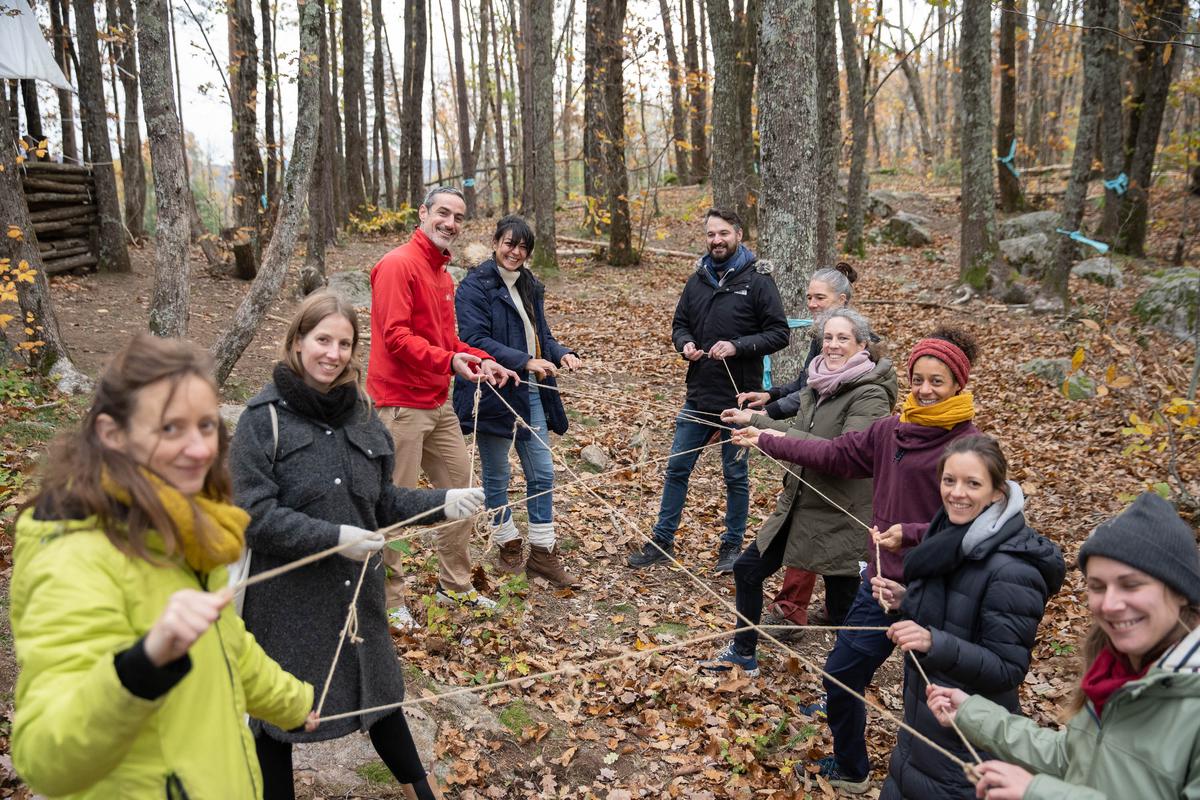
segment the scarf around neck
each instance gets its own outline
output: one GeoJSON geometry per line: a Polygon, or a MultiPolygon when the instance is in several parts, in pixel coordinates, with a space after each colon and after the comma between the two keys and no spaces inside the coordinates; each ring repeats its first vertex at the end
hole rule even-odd
{"type": "Polygon", "coordinates": [[[905,399],[900,415],[900,423],[911,423],[928,427],[935,427],[950,430],[960,423],[972,420],[975,415],[972,392],[963,392],[930,406],[920,406],[914,395],[910,392],[905,399]]]}
{"type": "Polygon", "coordinates": [[[321,392],[310,386],[285,363],[279,361],[274,368],[273,381],[280,395],[294,411],[312,420],[338,428],[349,422],[356,409],[359,397],[356,385],[352,382],[335,387],[326,392],[321,392]]]}
{"type": "Polygon", "coordinates": [[[874,370],[877,365],[871,359],[869,353],[864,349],[847,360],[840,369],[831,369],[824,354],[816,355],[808,365],[807,376],[807,385],[811,387],[823,398],[833,395],[844,385],[852,382],[874,370]]]}
{"type": "Polygon", "coordinates": [[[1103,708],[1111,696],[1128,682],[1139,679],[1145,675],[1152,663],[1152,659],[1146,658],[1140,670],[1134,668],[1125,656],[1119,654],[1109,646],[1104,646],[1081,681],[1081,690],[1094,706],[1097,717],[1102,717],[1103,708]]]}
{"type": "MultiPolygon", "coordinates": [[[[185,561],[197,572],[208,573],[219,566],[232,563],[240,557],[245,543],[245,530],[250,520],[249,514],[237,506],[203,494],[197,494],[189,498],[145,467],[139,467],[140,472],[154,489],[161,504],[174,525],[185,561]]],[[[125,487],[119,485],[105,472],[100,479],[105,492],[119,502],[127,506],[132,505],[131,495],[125,487]]]]}

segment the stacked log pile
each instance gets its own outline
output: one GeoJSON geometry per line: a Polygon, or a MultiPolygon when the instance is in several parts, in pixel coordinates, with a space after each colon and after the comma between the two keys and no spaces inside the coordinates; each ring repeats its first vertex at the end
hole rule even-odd
{"type": "Polygon", "coordinates": [[[52,274],[96,266],[98,262],[99,228],[94,184],[91,169],[85,166],[28,160],[22,164],[23,189],[46,272],[52,274]]]}

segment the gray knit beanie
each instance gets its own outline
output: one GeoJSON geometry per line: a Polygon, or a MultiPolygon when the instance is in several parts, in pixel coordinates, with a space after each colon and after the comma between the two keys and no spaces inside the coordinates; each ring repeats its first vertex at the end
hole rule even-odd
{"type": "Polygon", "coordinates": [[[1153,492],[1144,492],[1119,515],[1097,527],[1081,547],[1078,556],[1079,567],[1086,573],[1086,561],[1092,556],[1103,556],[1122,562],[1158,579],[1195,605],[1200,604],[1200,560],[1195,533],[1178,515],[1171,504],[1153,492]]]}

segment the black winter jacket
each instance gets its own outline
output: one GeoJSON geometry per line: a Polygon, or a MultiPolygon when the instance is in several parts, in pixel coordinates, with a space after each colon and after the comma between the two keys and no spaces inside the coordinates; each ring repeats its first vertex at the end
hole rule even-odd
{"type": "MultiPolygon", "coordinates": [[[[981,694],[1012,712],[1019,713],[1018,688],[1027,673],[1038,626],[1049,598],[1061,588],[1066,569],[1059,547],[1026,525],[1020,488],[1011,481],[1007,515],[1001,520],[999,530],[981,541],[968,540],[964,556],[962,543],[966,527],[951,524],[943,508],[937,512],[921,545],[911,550],[905,559],[905,576],[929,572],[929,562],[945,556],[947,543],[957,551],[947,570],[910,580],[900,612],[932,632],[930,652],[918,657],[930,681],[939,685],[960,688],[970,694],[981,694]]],[[[975,798],[975,791],[959,767],[902,729],[899,733],[880,800],[939,800],[943,798],[975,798]]],[[[971,757],[952,728],[941,727],[926,704],[925,681],[906,655],[904,690],[904,722],[970,763],[971,757]]]]}
{"type": "Polygon", "coordinates": [[[788,343],[790,332],[779,293],[766,265],[758,263],[752,252],[742,244],[730,258],[728,271],[721,282],[716,278],[711,257],[707,255],[699,260],[696,270],[688,280],[677,305],[672,326],[672,338],[676,350],[681,351],[688,341],[705,352],[722,339],[736,346],[737,354],[724,362],[706,357],[688,363],[687,378],[687,403],[695,409],[713,412],[735,407],[737,392],[762,390],[763,357],[784,348],[788,343]],[[730,378],[730,373],[737,385],[736,392],[730,378]]]}

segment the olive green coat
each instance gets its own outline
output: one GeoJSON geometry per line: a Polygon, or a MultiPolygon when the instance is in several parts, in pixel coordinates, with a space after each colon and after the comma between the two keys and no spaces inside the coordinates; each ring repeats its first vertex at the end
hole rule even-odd
{"type": "MultiPolygon", "coordinates": [[[[788,463],[788,468],[813,487],[803,486],[792,474],[784,472],[784,488],[775,510],[764,523],[757,536],[757,547],[764,553],[777,535],[786,528],[787,541],[784,564],[824,575],[856,575],[860,561],[865,560],[866,531],[828,500],[868,523],[872,518],[872,479],[843,479],[788,463]]],[[[800,407],[796,416],[788,420],[773,420],[764,414],[754,414],[751,423],[754,427],[782,430],[789,436],[811,439],[832,439],[845,432],[867,429],[875,420],[891,415],[898,391],[896,372],[891,361],[885,358],[880,360],[873,371],[839,388],[835,394],[820,401],[815,390],[807,386],[799,392],[800,407]]]]}

